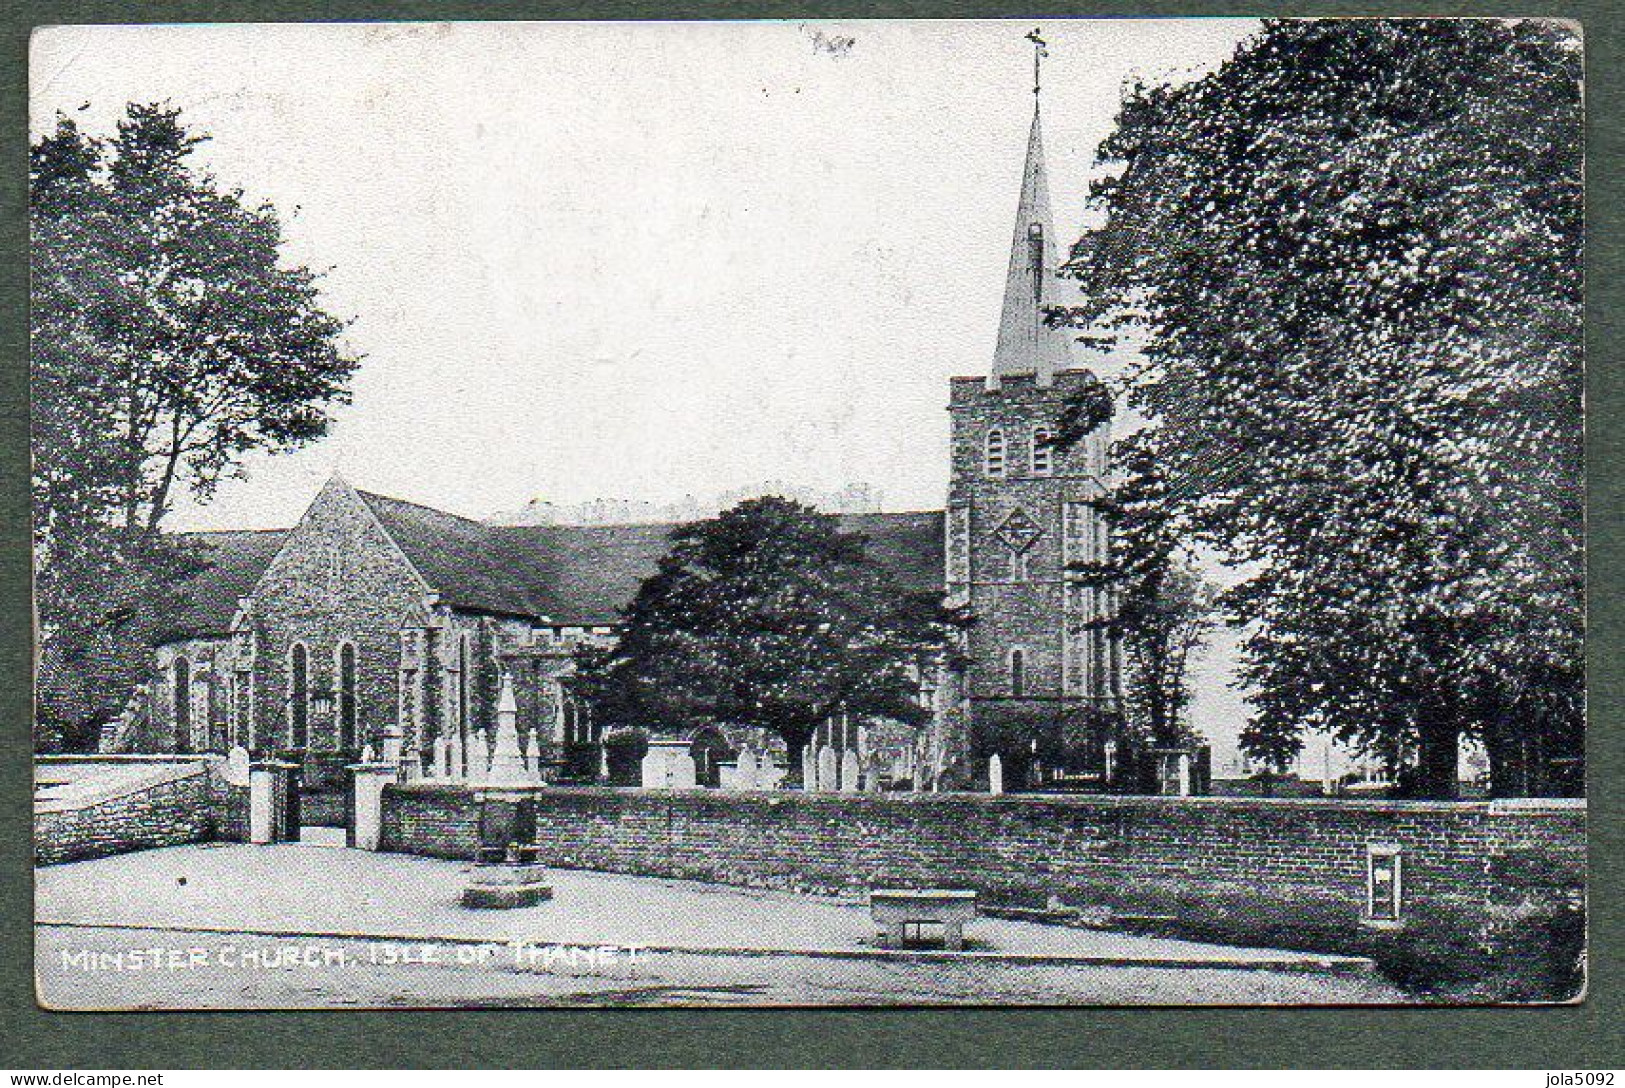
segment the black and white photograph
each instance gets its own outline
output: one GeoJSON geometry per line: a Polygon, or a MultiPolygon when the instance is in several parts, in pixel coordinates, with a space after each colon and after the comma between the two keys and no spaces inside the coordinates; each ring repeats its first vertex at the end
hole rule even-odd
{"type": "Polygon", "coordinates": [[[1587,993],[1583,32],[1551,18],[1004,20],[158,24],[39,26],[29,42],[29,304],[34,602],[34,974],[38,1004],[51,1011],[718,1006],[1458,1006],[1575,1004],[1587,993]]]}

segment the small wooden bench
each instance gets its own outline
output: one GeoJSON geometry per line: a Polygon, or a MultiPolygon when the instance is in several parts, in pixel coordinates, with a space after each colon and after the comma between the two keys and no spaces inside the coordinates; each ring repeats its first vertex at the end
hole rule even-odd
{"type": "Polygon", "coordinates": [[[968,890],[942,889],[876,889],[869,892],[871,915],[880,930],[880,945],[885,948],[902,948],[905,944],[908,925],[936,924],[942,926],[945,949],[959,952],[963,947],[963,930],[966,923],[977,916],[976,892],[968,890]]]}

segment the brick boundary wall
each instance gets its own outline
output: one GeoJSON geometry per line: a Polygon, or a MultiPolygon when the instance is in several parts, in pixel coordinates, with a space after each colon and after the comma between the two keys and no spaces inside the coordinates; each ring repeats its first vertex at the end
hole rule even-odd
{"type": "Polygon", "coordinates": [[[142,759],[86,756],[54,759],[42,758],[41,762],[81,763],[104,762],[176,764],[174,776],[110,796],[77,801],[36,803],[33,827],[35,864],[48,865],[101,857],[133,851],[203,841],[247,841],[248,788],[226,782],[216,760],[142,759]]]}
{"type": "MultiPolygon", "coordinates": [[[[552,866],[826,893],[880,886],[974,887],[987,904],[1020,907],[1073,906],[1099,919],[1203,938],[1369,954],[1455,957],[1511,933],[1508,956],[1531,954],[1517,942],[1527,935],[1537,951],[1551,940],[1530,927],[1582,909],[1586,861],[1584,800],[1473,802],[937,794],[859,795],[572,788],[544,790],[535,795],[540,859],[552,866]],[[1397,933],[1366,926],[1368,845],[1397,846],[1402,851],[1405,924],[1397,933]]],[[[385,788],[382,848],[437,857],[471,858],[477,841],[479,805],[466,787],[414,783],[385,788]]]]}

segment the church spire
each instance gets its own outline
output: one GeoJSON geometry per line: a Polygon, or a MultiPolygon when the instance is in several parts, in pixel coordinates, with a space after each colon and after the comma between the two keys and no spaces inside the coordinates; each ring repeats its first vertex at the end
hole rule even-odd
{"type": "Polygon", "coordinates": [[[1057,304],[1055,274],[1058,264],[1043,146],[1038,96],[1041,58],[1048,53],[1036,30],[1027,36],[1034,45],[1034,112],[1030,131],[995,356],[988,384],[995,389],[1003,376],[1034,375],[1038,386],[1050,386],[1055,373],[1070,366],[1069,338],[1064,330],[1052,328],[1045,321],[1045,308],[1057,304]]]}

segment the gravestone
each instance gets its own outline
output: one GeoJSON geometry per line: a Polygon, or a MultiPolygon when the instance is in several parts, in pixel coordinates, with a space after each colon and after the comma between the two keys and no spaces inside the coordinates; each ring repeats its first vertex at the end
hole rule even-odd
{"type": "Polygon", "coordinates": [[[668,756],[668,784],[671,789],[688,789],[695,788],[697,784],[697,774],[695,762],[685,748],[672,753],[668,756]]]}
{"type": "Polygon", "coordinates": [[[483,779],[489,768],[490,762],[490,749],[483,730],[477,730],[468,736],[468,745],[466,775],[469,780],[476,781],[483,779]]]}
{"type": "Polygon", "coordinates": [[[1004,791],[1002,761],[999,755],[995,754],[989,760],[988,766],[989,784],[989,793],[993,795],[1002,795],[1004,791]]]}
{"type": "Polygon", "coordinates": [[[802,769],[802,788],[807,791],[814,791],[818,788],[817,783],[817,773],[816,752],[812,744],[808,743],[803,747],[801,755],[802,769]]]}
{"type": "Polygon", "coordinates": [[[465,772],[464,754],[460,736],[453,732],[447,738],[448,773],[447,777],[452,780],[462,780],[465,772]]]}
{"type": "Polygon", "coordinates": [[[642,786],[647,789],[686,789],[696,787],[696,767],[686,744],[681,742],[656,742],[651,744],[642,762],[642,786]]]}
{"type": "Polygon", "coordinates": [[[757,788],[757,768],[756,753],[747,749],[740,752],[734,768],[732,788],[739,790],[753,790],[757,788]]]}
{"type": "Polygon", "coordinates": [[[249,781],[251,757],[247,749],[239,745],[232,748],[228,754],[225,772],[225,776],[228,782],[237,785],[248,785],[249,781]]]}
{"type": "Polygon", "coordinates": [[[541,756],[541,743],[539,731],[533,727],[528,734],[528,742],[529,764],[533,779],[539,783],[543,780],[543,770],[541,756]]]}
{"type": "Polygon", "coordinates": [[[839,791],[844,792],[857,792],[859,788],[860,766],[858,755],[855,750],[847,749],[842,756],[840,767],[840,780],[839,791]]]}
{"type": "Polygon", "coordinates": [[[838,774],[838,763],[836,753],[832,747],[824,746],[819,749],[818,756],[818,791],[823,792],[834,792],[839,789],[838,774]]]}

